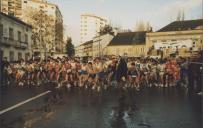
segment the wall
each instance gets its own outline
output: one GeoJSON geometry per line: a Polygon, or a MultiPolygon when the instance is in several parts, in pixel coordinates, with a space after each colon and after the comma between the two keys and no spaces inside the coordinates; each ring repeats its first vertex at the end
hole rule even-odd
{"type": "MultiPolygon", "coordinates": [[[[171,49],[173,49],[169,51],[174,51],[176,50],[176,46],[178,46],[178,49],[183,48],[183,46],[187,48],[187,50],[193,49],[191,50],[196,51],[203,50],[203,30],[190,30],[186,31],[182,31],[166,32],[159,32],[147,33],[146,42],[147,46],[146,54],[150,49],[150,47],[155,46],[155,49],[159,49],[161,47],[167,47],[171,49]],[[164,42],[165,44],[165,45],[163,44],[164,42]]],[[[167,56],[169,55],[164,55],[167,56]]]]}

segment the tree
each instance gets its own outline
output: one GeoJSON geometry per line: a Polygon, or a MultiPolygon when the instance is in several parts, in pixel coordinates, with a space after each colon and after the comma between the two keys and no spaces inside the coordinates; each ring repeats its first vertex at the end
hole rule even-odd
{"type": "Polygon", "coordinates": [[[180,11],[182,10],[179,10],[176,18],[177,21],[184,21],[185,19],[185,14],[184,10],[180,11]]]}
{"type": "Polygon", "coordinates": [[[26,10],[24,17],[25,21],[33,27],[32,32],[32,39],[34,43],[34,47],[38,49],[46,49],[46,51],[50,51],[50,50],[54,49],[54,45],[55,39],[52,37],[55,37],[55,22],[53,16],[47,14],[44,10],[40,9],[36,9],[31,7],[31,8],[26,10]]]}
{"type": "Polygon", "coordinates": [[[75,49],[73,43],[72,45],[72,40],[73,39],[69,38],[67,40],[66,46],[66,50],[67,54],[69,57],[73,57],[75,54],[75,49]]]}
{"type": "Polygon", "coordinates": [[[185,19],[185,13],[186,12],[182,11],[182,16],[181,20],[184,21],[185,19]]]}
{"type": "Polygon", "coordinates": [[[179,11],[176,18],[177,21],[181,21],[181,11],[179,11]]]}
{"type": "Polygon", "coordinates": [[[99,35],[109,34],[114,35],[114,32],[112,26],[108,25],[105,25],[104,27],[100,29],[99,35]]]}
{"type": "Polygon", "coordinates": [[[139,21],[136,23],[135,30],[136,31],[150,31],[151,30],[151,26],[149,22],[139,21]]]}
{"type": "Polygon", "coordinates": [[[56,51],[62,52],[63,50],[63,39],[64,27],[62,22],[58,22],[55,24],[55,28],[56,30],[55,31],[56,35],[55,39],[57,46],[56,47],[56,51]]]}

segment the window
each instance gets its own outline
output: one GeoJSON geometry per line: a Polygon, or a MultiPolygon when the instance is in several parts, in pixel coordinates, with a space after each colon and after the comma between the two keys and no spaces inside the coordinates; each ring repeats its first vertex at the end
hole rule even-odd
{"type": "Polygon", "coordinates": [[[18,60],[21,60],[22,58],[22,53],[20,52],[18,52],[18,60]]]}
{"type": "Polygon", "coordinates": [[[157,43],[157,41],[155,40],[151,41],[154,43],[157,43]]]}
{"type": "Polygon", "coordinates": [[[8,12],[9,17],[10,16],[14,16],[14,12],[8,12]]]}
{"type": "Polygon", "coordinates": [[[25,43],[28,43],[28,36],[29,35],[25,34],[25,43]]]}
{"type": "Polygon", "coordinates": [[[26,53],[25,56],[25,60],[29,60],[30,54],[31,53],[26,53]]]}
{"type": "Polygon", "coordinates": [[[18,40],[20,43],[21,39],[21,33],[22,32],[18,31],[18,40]]]}
{"type": "Polygon", "coordinates": [[[12,51],[10,51],[9,55],[9,59],[10,61],[14,61],[14,52],[12,51]]]}
{"type": "Polygon", "coordinates": [[[13,28],[9,28],[9,39],[13,40],[14,38],[13,28]]]}
{"type": "Polygon", "coordinates": [[[0,24],[0,39],[3,35],[3,26],[4,25],[0,24]]]}
{"type": "Polygon", "coordinates": [[[3,58],[4,56],[4,51],[2,50],[0,50],[0,58],[3,58]]]}

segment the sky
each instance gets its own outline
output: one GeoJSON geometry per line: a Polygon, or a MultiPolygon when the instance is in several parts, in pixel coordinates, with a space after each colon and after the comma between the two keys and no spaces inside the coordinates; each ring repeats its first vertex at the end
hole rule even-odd
{"type": "Polygon", "coordinates": [[[155,31],[163,27],[171,22],[175,21],[179,11],[184,10],[185,14],[185,19],[187,20],[194,19],[198,19],[202,18],[202,0],[46,0],[58,5],[63,16],[64,23],[65,29],[65,36],[69,36],[72,38],[74,45],[78,45],[80,41],[80,15],[83,13],[92,13],[109,19],[112,23],[120,26],[124,29],[129,29],[134,30],[137,22],[142,21],[149,22],[155,31]]]}

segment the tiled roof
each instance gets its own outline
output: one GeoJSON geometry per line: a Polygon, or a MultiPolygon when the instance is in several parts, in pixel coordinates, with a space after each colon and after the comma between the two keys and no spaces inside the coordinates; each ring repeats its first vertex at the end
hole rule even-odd
{"type": "Polygon", "coordinates": [[[146,31],[141,31],[139,32],[130,32],[118,33],[112,40],[109,44],[109,46],[116,45],[125,45],[140,44],[145,44],[146,31]]]}
{"type": "Polygon", "coordinates": [[[201,26],[203,26],[203,19],[199,19],[197,20],[193,20],[177,21],[173,22],[164,27],[157,31],[157,32],[161,32],[174,31],[179,31],[192,30],[196,29],[201,26]]]}

